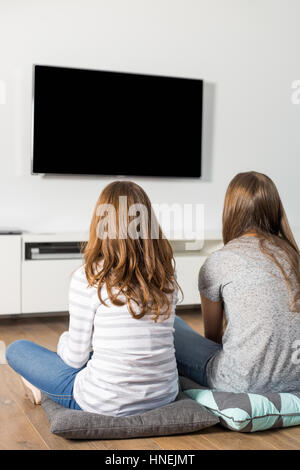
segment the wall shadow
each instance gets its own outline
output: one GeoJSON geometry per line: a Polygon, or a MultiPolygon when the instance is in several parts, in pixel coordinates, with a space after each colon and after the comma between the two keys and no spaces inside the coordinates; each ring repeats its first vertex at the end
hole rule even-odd
{"type": "Polygon", "coordinates": [[[216,84],[209,82],[204,81],[203,92],[203,106],[202,129],[202,174],[201,181],[206,182],[211,182],[213,177],[212,173],[213,153],[214,129],[215,108],[215,104],[216,84]]]}

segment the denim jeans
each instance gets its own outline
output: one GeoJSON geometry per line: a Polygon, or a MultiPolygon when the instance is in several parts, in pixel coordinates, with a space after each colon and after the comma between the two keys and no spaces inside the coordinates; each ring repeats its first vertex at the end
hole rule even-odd
{"type": "Polygon", "coordinates": [[[223,347],[221,345],[210,340],[202,336],[189,327],[186,322],[176,315],[174,325],[175,331],[174,338],[174,342],[176,358],[179,373],[193,380],[203,386],[208,387],[206,371],[207,362],[223,347]]]}
{"type": "Polygon", "coordinates": [[[29,382],[38,388],[52,400],[67,408],[82,410],[76,402],[73,396],[73,391],[74,381],[77,374],[82,369],[76,369],[69,366],[54,352],[47,349],[33,342],[25,340],[17,340],[9,345],[6,351],[6,359],[8,363],[12,368],[29,382]]]}
{"type": "MultiPolygon", "coordinates": [[[[75,378],[78,372],[84,368],[76,369],[69,366],[54,352],[47,349],[33,342],[25,340],[17,340],[9,345],[6,351],[6,359],[9,365],[18,373],[33,385],[54,401],[65,407],[80,410],[81,408],[76,402],[73,395],[73,389],[75,378]]],[[[221,349],[221,345],[214,342],[204,337],[197,333],[191,328],[180,317],[175,316],[174,328],[175,328],[174,340],[176,357],[179,373],[183,374],[203,386],[207,386],[206,366],[209,359],[221,349]]]]}

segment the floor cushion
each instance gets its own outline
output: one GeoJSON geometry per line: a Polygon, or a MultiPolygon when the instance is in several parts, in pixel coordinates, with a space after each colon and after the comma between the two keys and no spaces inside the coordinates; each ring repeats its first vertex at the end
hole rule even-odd
{"type": "Polygon", "coordinates": [[[252,432],[275,428],[287,427],[300,425],[300,393],[266,393],[262,394],[252,393],[243,393],[221,392],[212,390],[202,387],[187,378],[183,384],[183,390],[186,395],[193,399],[200,405],[205,407],[219,418],[222,425],[232,430],[242,432],[252,432]]]}
{"type": "MultiPolygon", "coordinates": [[[[194,432],[214,425],[219,422],[219,418],[182,392],[180,391],[176,401],[162,407],[147,411],[138,415],[123,417],[114,417],[77,410],[67,409],[56,403],[50,399],[44,394],[42,394],[42,406],[50,422],[50,431],[55,434],[66,438],[75,439],[113,439],[168,435],[194,432]]],[[[181,388],[186,388],[185,378],[180,377],[180,382],[181,388]]],[[[191,383],[196,386],[195,382],[191,383]]]]}

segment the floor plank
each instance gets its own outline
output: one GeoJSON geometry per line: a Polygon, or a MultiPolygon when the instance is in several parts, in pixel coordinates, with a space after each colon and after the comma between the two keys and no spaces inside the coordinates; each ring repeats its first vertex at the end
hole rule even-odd
{"type": "Polygon", "coordinates": [[[0,450],[47,450],[49,448],[24,413],[18,404],[13,398],[8,387],[5,379],[6,375],[5,373],[9,366],[7,365],[0,365],[0,419],[1,424],[0,429],[0,450]]]}
{"type": "MultiPolygon", "coordinates": [[[[0,368],[0,449],[35,449],[72,450],[79,449],[102,450],[106,449],[117,450],[136,450],[140,449],[157,450],[161,449],[170,450],[263,450],[268,449],[295,450],[300,448],[300,427],[270,430],[251,434],[247,433],[238,433],[227,430],[218,425],[199,432],[183,435],[147,438],[138,439],[81,441],[65,439],[50,433],[48,420],[42,408],[31,404],[24,396],[23,390],[18,376],[8,365],[2,364],[0,368]]],[[[16,339],[28,339],[55,351],[60,334],[68,328],[68,316],[60,317],[0,319],[0,339],[8,345],[16,339]]],[[[200,312],[196,311],[184,311],[180,310],[179,315],[195,330],[203,334],[203,324],[200,312]]]]}
{"type": "Polygon", "coordinates": [[[206,438],[213,443],[221,450],[277,450],[276,446],[270,441],[265,441],[263,433],[240,433],[231,431],[223,428],[219,425],[218,425],[208,429],[207,430],[206,438]]]}
{"type": "Polygon", "coordinates": [[[23,388],[20,380],[18,374],[7,366],[2,372],[1,378],[5,381],[9,395],[13,396],[14,400],[22,411],[25,416],[49,449],[62,450],[79,450],[92,449],[105,450],[106,448],[101,441],[81,441],[65,439],[59,436],[57,436],[49,432],[49,423],[47,417],[42,408],[31,403],[24,395],[23,388]]]}
{"type": "Polygon", "coordinates": [[[113,440],[103,440],[102,442],[106,449],[113,450],[159,450],[162,448],[151,438],[141,438],[137,439],[133,439],[113,440]]]}
{"type": "Polygon", "coordinates": [[[273,445],[276,449],[280,450],[284,449],[285,450],[300,450],[300,431],[299,427],[292,427],[290,428],[270,430],[272,431],[266,431],[259,433],[266,443],[267,442],[273,445]]]}
{"type": "Polygon", "coordinates": [[[209,441],[206,437],[205,431],[195,433],[186,435],[159,437],[154,439],[157,444],[164,450],[218,450],[217,445],[213,442],[209,441]]]}
{"type": "Polygon", "coordinates": [[[24,339],[33,341],[51,350],[55,350],[57,345],[59,334],[52,330],[60,325],[61,332],[67,330],[68,321],[67,317],[62,317],[59,324],[56,318],[49,318],[45,319],[35,318],[37,319],[32,318],[5,320],[0,319],[1,332],[0,339],[5,342],[7,347],[12,342],[18,339],[24,339]]]}

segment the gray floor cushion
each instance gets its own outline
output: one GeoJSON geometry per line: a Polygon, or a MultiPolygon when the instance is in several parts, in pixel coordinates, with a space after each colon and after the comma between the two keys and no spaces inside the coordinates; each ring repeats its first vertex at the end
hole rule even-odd
{"type": "MultiPolygon", "coordinates": [[[[123,417],[113,417],[76,410],[67,409],[57,404],[43,394],[42,399],[42,406],[50,422],[50,431],[55,434],[66,438],[75,439],[114,439],[168,435],[194,432],[214,425],[219,422],[219,418],[189,397],[182,392],[181,390],[175,402],[143,413],[138,415],[123,417]]],[[[190,381],[188,386],[185,378],[180,377],[180,382],[182,389],[193,388],[196,384],[190,381]]]]}

